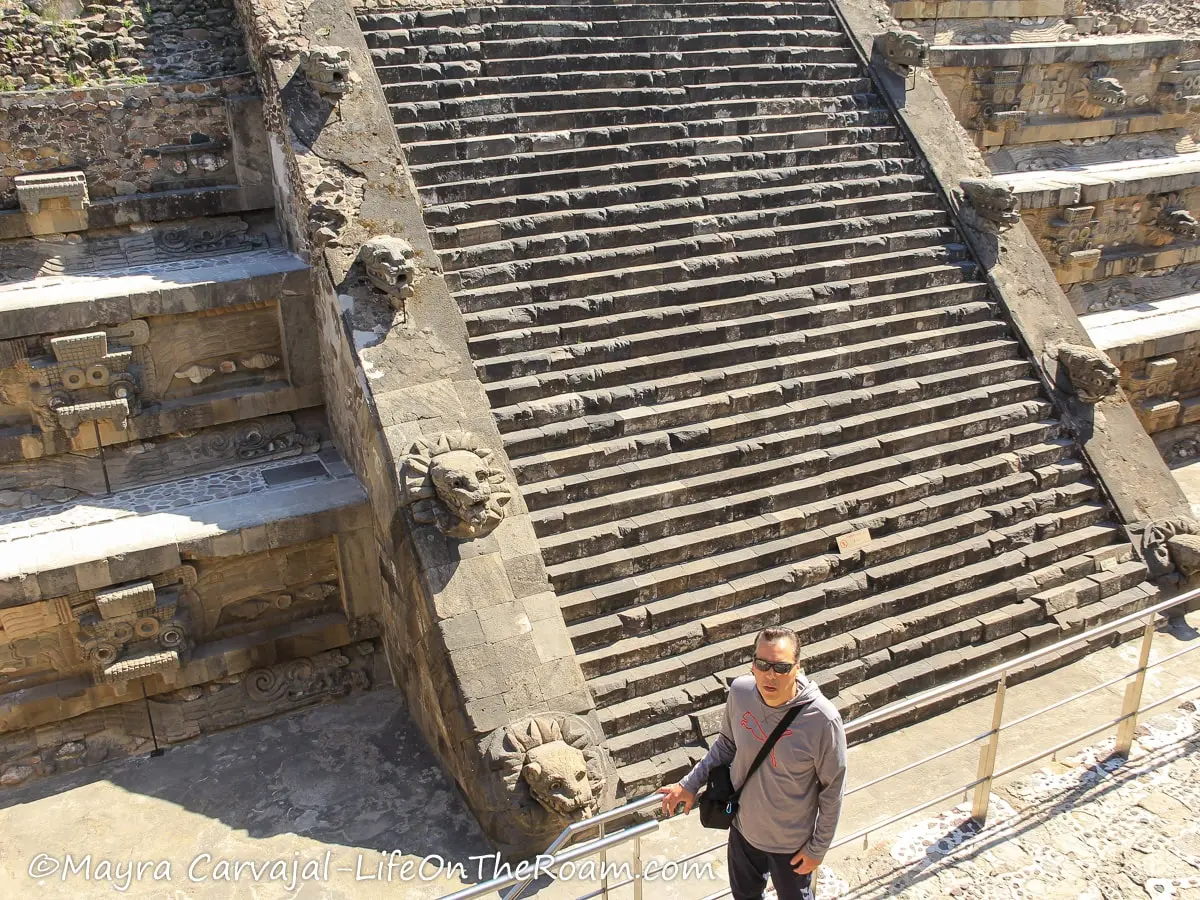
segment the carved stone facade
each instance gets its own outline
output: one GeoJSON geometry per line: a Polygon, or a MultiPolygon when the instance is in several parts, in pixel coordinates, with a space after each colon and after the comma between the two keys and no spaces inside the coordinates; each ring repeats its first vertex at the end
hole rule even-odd
{"type": "Polygon", "coordinates": [[[1007,230],[1020,221],[1019,204],[1010,186],[994,179],[965,179],[960,185],[962,200],[960,211],[964,221],[968,226],[982,232],[999,233],[1007,230]]]}
{"type": "Polygon", "coordinates": [[[515,491],[506,474],[495,462],[493,451],[482,446],[478,438],[467,432],[457,431],[414,442],[403,464],[403,501],[419,524],[434,524],[445,536],[461,539],[485,537],[498,526],[515,491]]]}
{"type": "Polygon", "coordinates": [[[391,682],[380,646],[379,571],[367,563],[375,543],[364,492],[334,447],[325,408],[308,263],[284,247],[274,212],[270,165],[254,78],[245,75],[204,82],[0,94],[0,423],[0,786],[6,787],[171,743],[391,682]]]}

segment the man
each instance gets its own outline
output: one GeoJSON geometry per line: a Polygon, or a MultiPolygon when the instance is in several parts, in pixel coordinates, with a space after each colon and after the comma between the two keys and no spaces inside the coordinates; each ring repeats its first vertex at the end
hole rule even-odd
{"type": "Polygon", "coordinates": [[[757,635],[750,676],[740,676],[731,683],[721,732],[706,755],[680,783],[659,789],[664,815],[671,816],[680,802],[688,814],[714,765],[730,764],[734,788],[740,788],[739,806],[729,838],[728,865],[733,900],[762,900],[768,872],[780,900],[814,900],[810,876],[829,848],[840,816],[846,769],[846,745],[843,724],[835,707],[798,670],[799,637],[787,627],[769,627],[757,635]],[[760,748],[789,708],[803,707],[748,783],[745,776],[760,748]]]}

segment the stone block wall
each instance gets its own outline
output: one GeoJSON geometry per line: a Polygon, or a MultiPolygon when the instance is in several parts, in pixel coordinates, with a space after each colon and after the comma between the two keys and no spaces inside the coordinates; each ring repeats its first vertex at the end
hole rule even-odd
{"type": "Polygon", "coordinates": [[[207,0],[201,3],[134,0],[109,0],[102,4],[87,4],[74,0],[6,0],[0,7],[0,90],[37,90],[49,87],[69,87],[137,80],[187,80],[248,71],[248,63],[231,3],[226,0],[207,0]]]}
{"type": "Polygon", "coordinates": [[[72,169],[84,170],[92,200],[163,191],[239,183],[234,153],[235,129],[233,118],[255,113],[245,102],[257,93],[253,76],[233,76],[189,83],[131,85],[63,91],[0,94],[0,210],[17,208],[13,177],[33,172],[72,169]]]}

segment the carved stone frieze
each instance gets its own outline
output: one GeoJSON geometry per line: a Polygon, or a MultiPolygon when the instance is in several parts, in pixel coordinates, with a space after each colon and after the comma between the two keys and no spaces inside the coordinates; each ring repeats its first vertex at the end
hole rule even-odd
{"type": "Polygon", "coordinates": [[[996,179],[964,179],[960,184],[962,203],[960,213],[966,225],[978,231],[995,234],[1008,230],[1020,221],[1019,202],[1011,186],[996,179]]]}
{"type": "Polygon", "coordinates": [[[1130,527],[1131,532],[1140,532],[1139,549],[1151,577],[1156,579],[1167,576],[1177,569],[1186,577],[1190,578],[1200,573],[1200,523],[1186,517],[1141,523],[1130,527]]]}
{"type": "Polygon", "coordinates": [[[18,201],[23,212],[28,216],[36,216],[42,213],[42,204],[48,201],[62,201],[73,210],[80,211],[84,210],[89,202],[86,180],[83,171],[71,171],[17,175],[14,179],[18,201]]]}
{"type": "Polygon", "coordinates": [[[218,636],[224,637],[231,633],[242,632],[250,622],[256,628],[267,622],[286,621],[340,608],[340,589],[336,579],[308,584],[288,590],[258,595],[222,607],[217,623],[218,636]]]}
{"type": "Polygon", "coordinates": [[[174,743],[208,733],[369,689],[377,683],[378,648],[375,642],[366,640],[342,648],[282,662],[214,680],[201,686],[191,686],[150,698],[148,704],[155,734],[161,744],[174,743]]]}
{"type": "Polygon", "coordinates": [[[95,611],[85,610],[79,617],[76,637],[83,657],[89,661],[98,682],[117,684],[147,675],[178,670],[187,657],[190,647],[186,610],[179,609],[180,593],[174,590],[156,592],[152,581],[116,589],[97,593],[95,611]]]}
{"type": "Polygon", "coordinates": [[[127,428],[128,419],[140,412],[139,396],[143,389],[140,349],[148,341],[149,331],[146,321],[136,320],[123,325],[77,333],[8,342],[10,358],[19,357],[6,372],[0,372],[0,391],[12,401],[25,383],[30,411],[43,431],[61,429],[73,437],[83,423],[107,419],[118,432],[127,428]]]}
{"type": "Polygon", "coordinates": [[[1120,371],[1103,352],[1093,347],[1070,344],[1062,344],[1053,349],[1053,353],[1059,365],[1066,374],[1072,393],[1083,403],[1094,405],[1115,394],[1119,387],[1120,371]]]}
{"type": "Polygon", "coordinates": [[[332,46],[316,46],[301,54],[301,67],[308,81],[317,92],[335,102],[352,87],[351,75],[350,52],[347,48],[332,46]]]}
{"type": "Polygon", "coordinates": [[[386,295],[397,310],[403,311],[405,300],[414,294],[415,267],[413,262],[414,252],[410,244],[401,238],[390,236],[379,236],[365,243],[360,250],[360,258],[363,262],[367,276],[372,286],[386,295]]]}
{"type": "Polygon", "coordinates": [[[1082,87],[1079,91],[1076,98],[1077,107],[1076,112],[1080,117],[1090,119],[1118,111],[1126,106],[1129,101],[1128,94],[1118,79],[1107,74],[1108,68],[1103,67],[1094,69],[1084,78],[1082,87]]]}
{"type": "Polygon", "coordinates": [[[880,51],[886,61],[904,70],[928,66],[930,44],[927,40],[915,32],[900,30],[890,30],[879,35],[876,39],[880,47],[880,51]]]}
{"type": "Polygon", "coordinates": [[[1163,74],[1159,82],[1158,89],[1159,104],[1165,111],[1186,113],[1200,105],[1200,60],[1183,60],[1174,69],[1163,74]]]}
{"type": "Polygon", "coordinates": [[[1152,224],[1164,238],[1156,243],[1162,244],[1169,243],[1176,238],[1195,239],[1200,236],[1200,222],[1188,209],[1182,196],[1177,192],[1169,192],[1151,197],[1151,209],[1154,216],[1152,224]]]}
{"type": "Polygon", "coordinates": [[[484,755],[498,780],[492,787],[491,807],[516,811],[511,820],[529,836],[555,832],[566,825],[594,814],[611,778],[612,763],[602,746],[600,737],[584,719],[574,715],[559,713],[545,713],[526,718],[497,729],[484,741],[484,755]]]}
{"type": "Polygon", "coordinates": [[[446,536],[465,540],[485,536],[498,526],[513,495],[514,489],[504,471],[497,465],[493,452],[482,446],[478,438],[465,431],[446,432],[433,439],[423,438],[414,443],[402,463],[402,504],[409,508],[416,522],[434,525],[446,536]]]}

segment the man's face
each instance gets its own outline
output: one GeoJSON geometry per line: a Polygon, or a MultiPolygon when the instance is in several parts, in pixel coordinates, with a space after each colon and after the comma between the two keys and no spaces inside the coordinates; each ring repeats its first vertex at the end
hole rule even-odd
{"type": "Polygon", "coordinates": [[[751,668],[760,694],[769,706],[777,706],[793,698],[796,675],[796,657],[795,648],[788,639],[773,641],[759,641],[755,650],[755,659],[772,663],[786,663],[790,666],[785,675],[776,673],[772,667],[763,673],[752,661],[751,668]]]}

